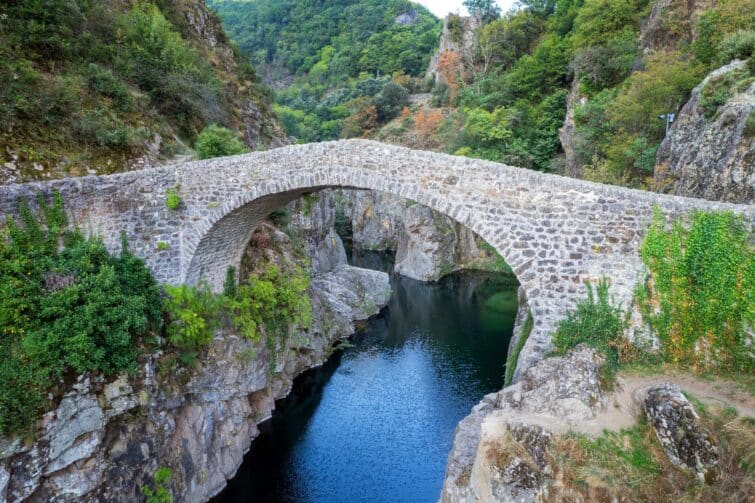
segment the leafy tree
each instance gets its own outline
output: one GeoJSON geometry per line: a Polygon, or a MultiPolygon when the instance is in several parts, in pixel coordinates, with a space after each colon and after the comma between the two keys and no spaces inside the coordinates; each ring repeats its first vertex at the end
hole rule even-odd
{"type": "Polygon", "coordinates": [[[495,0],[463,0],[463,4],[471,15],[475,15],[480,17],[485,21],[491,21],[500,17],[501,11],[500,7],[495,0]]]}
{"type": "Polygon", "coordinates": [[[195,149],[200,159],[205,159],[240,154],[246,150],[236,133],[227,128],[213,124],[206,127],[199,135],[195,144],[195,149]]]}
{"type": "Polygon", "coordinates": [[[387,121],[399,115],[401,111],[408,103],[408,91],[402,86],[393,82],[388,82],[382,89],[373,99],[372,102],[376,107],[380,120],[387,121]]]}

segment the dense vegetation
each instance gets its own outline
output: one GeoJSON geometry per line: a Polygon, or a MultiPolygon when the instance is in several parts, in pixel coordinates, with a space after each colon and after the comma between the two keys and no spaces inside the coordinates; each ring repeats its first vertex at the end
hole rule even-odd
{"type": "Polygon", "coordinates": [[[674,222],[670,229],[666,229],[666,217],[657,209],[652,224],[642,246],[642,257],[650,272],[649,280],[637,289],[638,302],[644,317],[661,340],[664,356],[672,363],[700,371],[752,373],[755,368],[755,354],[746,330],[755,325],[755,254],[749,242],[749,233],[741,218],[728,213],[694,213],[689,230],[679,221],[674,222]]]}
{"type": "Polygon", "coordinates": [[[647,20],[653,3],[645,0],[561,0],[545,2],[525,2],[523,7],[481,27],[475,47],[458,57],[459,64],[446,70],[453,86],[459,87],[455,100],[462,112],[454,119],[462,126],[460,135],[449,144],[460,153],[542,169],[563,169],[557,128],[563,125],[570,82],[576,78],[578,94],[586,100],[575,108],[576,129],[573,140],[578,165],[569,168],[599,181],[639,185],[653,172],[656,150],[663,137],[665,124],[657,116],[678,110],[707,71],[736,57],[749,58],[755,46],[752,28],[755,22],[752,0],[726,0],[704,9],[698,22],[701,31],[694,40],[691,34],[692,15],[683,2],[673,2],[661,10],[656,24],[646,26],[641,38],[641,24],[647,20]]]}
{"type": "Polygon", "coordinates": [[[266,97],[251,66],[239,53],[224,49],[226,42],[218,21],[212,15],[207,21],[206,31],[214,33],[220,46],[211,47],[187,20],[187,12],[204,6],[185,1],[139,0],[120,2],[109,0],[13,0],[0,4],[0,78],[5,83],[0,90],[0,157],[4,162],[13,160],[26,170],[24,177],[40,176],[34,165],[46,168],[57,176],[83,173],[87,167],[107,171],[125,168],[129,161],[144,153],[148,142],[155,142],[156,133],[162,139],[158,144],[162,156],[171,156],[193,142],[197,134],[208,124],[218,124],[236,131],[243,127],[240,109],[253,102],[263,111],[261,120],[265,120],[266,97]]]}
{"type": "Polygon", "coordinates": [[[207,287],[173,286],[159,287],[142,260],[130,253],[124,240],[120,256],[110,255],[99,238],[85,238],[78,230],[69,230],[61,199],[57,194],[51,203],[39,197],[39,211],[33,212],[25,201],[19,201],[19,219],[9,217],[0,237],[0,435],[16,432],[30,432],[39,413],[50,405],[46,393],[63,391],[70,378],[83,373],[101,373],[107,376],[122,372],[136,372],[139,355],[151,354],[163,337],[167,342],[160,369],[175,369],[176,364],[192,365],[200,352],[214,340],[216,330],[222,328],[236,332],[255,343],[264,337],[272,358],[291,326],[308,329],[313,313],[308,292],[310,283],[308,269],[292,263],[283,268],[267,263],[261,264],[238,285],[235,271],[230,271],[224,294],[212,294],[207,287]]]}
{"type": "Polygon", "coordinates": [[[286,85],[278,93],[276,111],[289,135],[298,141],[305,142],[332,139],[342,136],[360,136],[399,114],[405,103],[407,90],[414,90],[421,82],[412,78],[424,74],[431,54],[438,42],[441,23],[424,8],[405,0],[340,0],[326,3],[313,1],[285,0],[263,0],[252,2],[225,0],[212,0],[211,4],[218,10],[230,35],[251,58],[252,62],[272,83],[286,85]]]}
{"type": "Polygon", "coordinates": [[[755,322],[755,253],[749,241],[749,234],[741,218],[729,212],[694,213],[687,228],[682,221],[674,221],[668,229],[664,214],[656,208],[651,226],[642,244],[641,255],[650,275],[636,287],[635,300],[643,319],[660,343],[658,351],[629,344],[624,336],[628,323],[627,306],[616,306],[610,297],[608,282],[602,281],[597,287],[597,297],[588,285],[588,297],[558,326],[553,338],[554,351],[559,355],[580,344],[587,344],[606,356],[605,377],[611,377],[621,364],[635,361],[647,364],[665,363],[690,371],[735,376],[752,376],[755,360],[748,330],[755,322]]]}
{"type": "Polygon", "coordinates": [[[45,401],[44,392],[69,373],[102,372],[108,375],[123,371],[135,372],[137,355],[148,334],[161,330],[162,315],[159,289],[142,261],[131,254],[125,244],[119,257],[112,257],[99,239],[85,239],[78,231],[69,231],[60,198],[56,197],[52,205],[40,198],[40,220],[23,201],[19,207],[20,221],[10,219],[0,238],[0,434],[28,429],[45,401]]]}

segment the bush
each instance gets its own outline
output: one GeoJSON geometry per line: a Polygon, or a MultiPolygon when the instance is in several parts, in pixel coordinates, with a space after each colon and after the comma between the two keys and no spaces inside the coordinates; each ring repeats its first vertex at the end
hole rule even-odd
{"type": "Polygon", "coordinates": [[[222,304],[222,299],[212,293],[206,285],[195,286],[185,285],[175,286],[165,285],[165,291],[167,295],[165,302],[165,309],[168,314],[168,322],[166,326],[166,334],[169,344],[182,351],[190,353],[195,352],[211,343],[214,338],[214,334],[220,323],[220,315],[222,304]]]}
{"type": "Polygon", "coordinates": [[[0,241],[0,380],[0,435],[29,429],[45,402],[44,393],[49,385],[68,373],[101,372],[108,374],[135,370],[139,345],[150,330],[159,330],[161,323],[161,301],[158,288],[151,274],[142,261],[131,254],[124,244],[120,258],[111,256],[98,238],[87,239],[75,231],[69,231],[60,196],[56,194],[52,205],[39,197],[39,211],[35,214],[26,202],[19,201],[19,219],[9,219],[0,241]]]}
{"type": "Polygon", "coordinates": [[[182,201],[177,188],[169,188],[166,192],[165,203],[167,208],[172,211],[177,211],[181,205],[182,201]]]}
{"type": "Polygon", "coordinates": [[[647,282],[637,289],[637,300],[644,318],[661,340],[663,353],[670,362],[701,371],[740,372],[749,373],[753,371],[755,359],[747,334],[747,327],[755,326],[755,253],[750,246],[748,232],[742,218],[729,212],[697,213],[692,214],[690,229],[685,228],[680,221],[675,221],[667,230],[665,215],[656,207],[650,228],[642,244],[641,255],[650,273],[647,282]]]}
{"type": "Polygon", "coordinates": [[[587,299],[579,303],[576,310],[569,314],[566,319],[560,322],[552,339],[556,354],[563,354],[580,344],[586,344],[604,355],[607,361],[604,367],[607,371],[606,376],[612,376],[616,371],[623,356],[622,352],[627,344],[624,338],[624,332],[627,326],[622,309],[614,305],[609,295],[609,285],[606,279],[602,279],[595,290],[592,285],[587,284],[588,294],[587,299]]]}
{"type": "Polygon", "coordinates": [[[720,64],[724,65],[735,59],[747,60],[752,57],[755,50],[755,30],[739,30],[724,37],[719,46],[719,55],[718,59],[720,64]]]}
{"type": "Polygon", "coordinates": [[[239,138],[234,132],[229,129],[215,125],[209,125],[199,135],[195,144],[195,149],[200,159],[205,159],[240,154],[246,150],[239,138]]]}
{"type": "Polygon", "coordinates": [[[388,82],[382,89],[373,99],[372,102],[375,106],[377,110],[379,118],[382,122],[386,122],[398,116],[401,111],[408,103],[408,92],[404,87],[394,82],[388,82]]]}

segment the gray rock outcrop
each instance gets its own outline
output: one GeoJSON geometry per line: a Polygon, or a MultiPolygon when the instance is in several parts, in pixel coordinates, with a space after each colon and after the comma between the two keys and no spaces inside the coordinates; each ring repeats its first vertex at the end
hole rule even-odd
{"type": "Polygon", "coordinates": [[[441,498],[442,503],[489,501],[512,502],[532,501],[546,494],[554,474],[546,461],[545,453],[553,433],[564,433],[572,426],[593,420],[606,406],[606,398],[600,387],[599,370],[603,360],[594,350],[585,346],[580,346],[565,356],[547,358],[524,372],[517,383],[493,394],[487,395],[457,427],[454,443],[448,462],[441,498]]]}
{"type": "Polygon", "coordinates": [[[655,184],[661,191],[690,197],[698,197],[713,200],[749,204],[755,200],[755,141],[753,127],[755,108],[755,81],[746,88],[738,91],[735,84],[726,80],[735,81],[748,71],[746,62],[735,61],[709,74],[692,92],[690,99],[683,107],[669,133],[658,150],[655,172],[655,184]],[[731,94],[727,101],[714,110],[710,104],[705,103],[704,95],[708,86],[716,86],[721,93],[727,88],[731,94]]]}
{"type": "Polygon", "coordinates": [[[152,486],[155,471],[161,466],[172,469],[170,489],[176,501],[203,502],[219,492],[236,472],[258,431],[257,425],[271,415],[276,400],[287,395],[294,378],[303,371],[322,364],[331,353],[334,343],[353,332],[353,320],[364,319],[376,313],[388,300],[390,289],[387,274],[341,265],[331,272],[319,275],[312,283],[314,321],[309,330],[292,331],[272,349],[263,341],[255,342],[227,333],[219,333],[194,372],[175,367],[166,367],[166,360],[155,354],[143,362],[135,379],[122,376],[108,383],[100,376],[81,376],[71,390],[63,396],[57,408],[45,415],[38,437],[31,443],[8,439],[0,440],[0,502],[35,501],[138,501],[141,497],[141,486],[152,486]]]}
{"type": "Polygon", "coordinates": [[[292,214],[289,227],[305,240],[305,251],[311,260],[313,272],[328,272],[339,266],[347,263],[346,253],[341,239],[334,229],[336,214],[336,207],[333,191],[323,191],[307,195],[289,204],[288,208],[292,214]]]}
{"type": "Polygon", "coordinates": [[[719,460],[718,450],[712,434],[703,426],[697,413],[692,405],[675,384],[664,383],[641,392],[643,409],[661,444],[670,461],[675,465],[694,472],[700,482],[705,482],[707,477],[716,475],[714,470],[719,460]]]}
{"type": "Polygon", "coordinates": [[[391,250],[396,252],[395,273],[422,281],[434,281],[451,272],[474,264],[482,265],[496,259],[478,247],[479,238],[470,230],[448,217],[412,201],[376,191],[343,191],[340,197],[343,210],[352,225],[353,243],[356,248],[368,250],[391,250]]]}

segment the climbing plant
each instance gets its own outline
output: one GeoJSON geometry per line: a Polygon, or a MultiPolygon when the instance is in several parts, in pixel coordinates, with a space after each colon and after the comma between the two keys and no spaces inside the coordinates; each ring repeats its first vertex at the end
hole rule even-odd
{"type": "Polygon", "coordinates": [[[749,241],[750,237],[742,218],[729,212],[696,212],[691,217],[690,225],[686,228],[681,220],[676,220],[668,227],[663,212],[656,207],[650,227],[641,247],[642,258],[649,271],[648,279],[637,288],[636,297],[643,316],[661,340],[664,356],[673,363],[690,367],[696,371],[753,372],[753,348],[748,341],[747,328],[755,326],[755,253],[749,241]]]}

